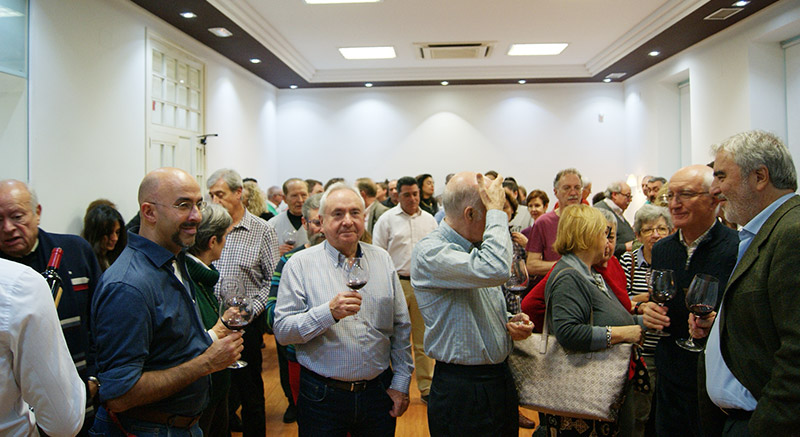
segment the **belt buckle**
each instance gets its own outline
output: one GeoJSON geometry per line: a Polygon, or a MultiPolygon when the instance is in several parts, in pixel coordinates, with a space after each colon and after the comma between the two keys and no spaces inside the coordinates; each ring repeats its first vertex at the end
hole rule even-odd
{"type": "Polygon", "coordinates": [[[364,391],[366,388],[366,382],[364,381],[354,381],[356,382],[351,382],[350,391],[353,392],[357,392],[364,391]]]}

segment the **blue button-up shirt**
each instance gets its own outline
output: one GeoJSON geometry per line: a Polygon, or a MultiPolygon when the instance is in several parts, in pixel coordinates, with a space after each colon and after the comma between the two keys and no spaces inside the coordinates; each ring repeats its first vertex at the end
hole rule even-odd
{"type": "MultiPolygon", "coordinates": [[[[185,286],[173,272],[172,262],[176,257],[169,251],[148,239],[129,233],[127,246],[116,261],[102,276],[92,302],[92,330],[97,348],[97,363],[101,402],[120,397],[131,389],[145,372],[172,368],[202,354],[212,342],[202,323],[189,280],[185,286]]],[[[210,379],[207,375],[195,381],[175,394],[145,406],[165,412],[189,416],[199,415],[208,402],[210,379]]],[[[184,256],[182,252],[176,259],[184,279],[189,277],[185,269],[184,256]]]]}
{"type": "Polygon", "coordinates": [[[505,212],[498,210],[488,210],[486,217],[486,225],[480,249],[460,235],[445,221],[415,246],[412,257],[411,280],[417,302],[425,323],[424,351],[430,358],[447,363],[467,365],[495,364],[503,362],[512,350],[513,342],[505,327],[509,316],[500,286],[509,279],[512,256],[512,244],[505,212]]]}

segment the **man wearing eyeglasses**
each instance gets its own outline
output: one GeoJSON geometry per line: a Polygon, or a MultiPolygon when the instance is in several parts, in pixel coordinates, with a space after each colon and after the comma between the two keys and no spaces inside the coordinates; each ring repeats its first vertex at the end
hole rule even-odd
{"type": "Polygon", "coordinates": [[[70,353],[80,376],[86,385],[88,402],[83,433],[90,427],[95,413],[93,399],[97,392],[95,358],[90,342],[89,327],[89,310],[91,299],[101,273],[99,265],[91,246],[79,236],[49,233],[39,228],[42,208],[34,191],[21,181],[15,180],[0,181],[0,257],[29,266],[38,272],[43,272],[47,266],[53,248],[60,247],[63,251],[63,258],[57,271],[62,280],[60,300],[56,308],[70,353]]]}
{"type": "MultiPolygon", "coordinates": [[[[662,329],[672,336],[660,339],[656,348],[655,361],[658,372],[658,381],[655,394],[655,428],[658,436],[691,435],[703,435],[707,431],[700,422],[700,409],[703,409],[704,425],[706,419],[713,420],[714,413],[708,404],[699,405],[697,375],[698,353],[685,350],[676,344],[676,339],[687,338],[690,334],[688,327],[689,313],[685,303],[686,291],[695,275],[701,273],[713,276],[719,280],[720,291],[724,288],[736,261],[738,234],[717,221],[716,212],[719,200],[709,193],[713,179],[712,169],[704,165],[693,165],[681,169],[672,176],[669,183],[669,209],[674,225],[679,231],[658,241],[653,247],[651,267],[655,270],[672,270],[676,288],[675,296],[662,307],[653,302],[643,304],[644,324],[651,329],[662,329]]],[[[703,336],[699,331],[694,331],[694,336],[703,336]]]]}
{"type": "Polygon", "coordinates": [[[208,403],[211,373],[224,369],[239,357],[242,347],[241,333],[228,331],[220,322],[206,333],[195,299],[195,293],[185,266],[186,249],[194,243],[203,205],[201,190],[194,177],[179,169],[161,168],[147,174],[140,185],[138,194],[141,222],[139,234],[129,234],[128,244],[115,262],[102,276],[92,301],[92,331],[97,348],[97,363],[101,406],[92,427],[93,434],[109,436],[127,436],[148,429],[152,432],[174,435],[199,435],[199,416],[208,403]]]}
{"type": "Polygon", "coordinates": [[[605,191],[606,197],[604,200],[594,205],[596,208],[608,210],[615,215],[617,223],[617,238],[614,255],[619,259],[624,253],[632,250],[632,244],[635,237],[633,229],[630,224],[625,218],[623,214],[631,202],[632,196],[630,186],[624,182],[618,181],[610,184],[605,191]]]}
{"type": "MultiPolygon", "coordinates": [[[[264,436],[266,432],[263,381],[261,376],[263,360],[261,350],[265,325],[263,312],[267,304],[272,276],[280,256],[276,231],[271,225],[248,212],[242,202],[242,177],[233,169],[220,169],[211,174],[207,181],[207,185],[212,201],[225,207],[233,219],[233,226],[226,238],[226,243],[219,260],[214,263],[222,278],[237,278],[243,285],[246,293],[253,299],[255,316],[243,335],[244,347],[242,358],[249,365],[231,373],[232,385],[229,400],[229,412],[233,420],[237,398],[241,398],[243,437],[264,436]]],[[[219,296],[221,281],[215,287],[215,293],[219,296]]],[[[306,184],[301,180],[303,188],[307,190],[306,184]]]]}

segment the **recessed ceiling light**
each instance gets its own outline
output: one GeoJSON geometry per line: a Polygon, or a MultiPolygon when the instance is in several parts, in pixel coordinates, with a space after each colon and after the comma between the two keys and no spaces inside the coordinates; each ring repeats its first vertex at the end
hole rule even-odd
{"type": "Polygon", "coordinates": [[[258,64],[262,62],[260,59],[256,58],[251,58],[249,61],[254,64],[258,64]]]}
{"type": "Polygon", "coordinates": [[[17,11],[4,6],[0,6],[0,18],[15,17],[21,17],[25,15],[17,11]]]}
{"type": "Polygon", "coordinates": [[[296,85],[290,85],[290,89],[296,89],[299,87],[296,85]]]}
{"type": "Polygon", "coordinates": [[[648,56],[655,57],[660,55],[661,53],[660,51],[654,50],[650,52],[649,51],[648,56]]]}
{"type": "Polygon", "coordinates": [[[547,44],[512,44],[507,54],[510,56],[529,56],[552,55],[558,55],[569,45],[566,43],[549,43],[547,44]]]}
{"type": "Polygon", "coordinates": [[[610,78],[607,78],[603,79],[603,82],[608,83],[612,81],[610,78]]]}
{"type": "Polygon", "coordinates": [[[365,87],[369,88],[373,86],[373,84],[369,82],[367,82],[366,84],[365,82],[365,87]]]}
{"type": "Polygon", "coordinates": [[[441,84],[442,86],[446,86],[450,84],[449,83],[448,81],[442,81],[441,84]]]}
{"type": "Polygon", "coordinates": [[[209,28],[208,30],[213,34],[219,37],[229,37],[233,35],[230,31],[223,27],[215,27],[213,28],[209,28]]]}
{"type": "Polygon", "coordinates": [[[339,4],[360,3],[377,3],[383,0],[303,0],[308,4],[339,4]]]}
{"type": "Polygon", "coordinates": [[[518,83],[521,84],[525,84],[526,82],[526,80],[522,79],[523,80],[519,80],[518,83]]]}
{"type": "Polygon", "coordinates": [[[389,46],[387,47],[361,47],[339,48],[340,52],[345,59],[352,60],[375,59],[391,59],[396,57],[395,51],[393,47],[389,46]]]}
{"type": "Polygon", "coordinates": [[[751,2],[747,0],[739,0],[741,1],[737,1],[731,6],[738,7],[743,7],[749,4],[751,2]]]}
{"type": "Polygon", "coordinates": [[[181,16],[187,19],[195,18],[198,16],[194,13],[189,11],[185,12],[180,13],[181,16]]]}

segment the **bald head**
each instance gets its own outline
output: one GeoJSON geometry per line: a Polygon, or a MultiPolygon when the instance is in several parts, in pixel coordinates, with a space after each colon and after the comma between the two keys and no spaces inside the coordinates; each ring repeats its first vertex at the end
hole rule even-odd
{"type": "Polygon", "coordinates": [[[165,188],[172,187],[186,185],[193,185],[200,189],[199,185],[194,178],[183,170],[176,168],[163,167],[152,171],[146,175],[140,184],[138,194],[138,201],[140,205],[145,202],[158,202],[165,188]]]}
{"type": "Polygon", "coordinates": [[[184,171],[176,168],[161,168],[148,173],[140,184],[138,197],[140,206],[141,227],[139,233],[143,237],[156,243],[173,253],[178,253],[181,249],[190,247],[194,242],[198,224],[202,218],[201,211],[202,193],[200,187],[195,178],[184,171]]]}
{"type": "Polygon", "coordinates": [[[679,170],[670,178],[668,195],[670,199],[668,205],[675,227],[681,230],[684,238],[688,243],[692,242],[712,226],[716,219],[716,209],[719,202],[709,191],[713,180],[713,170],[705,165],[692,165],[679,170]]]}
{"type": "Polygon", "coordinates": [[[25,183],[17,180],[2,180],[0,184],[0,251],[7,255],[18,258],[26,255],[32,251],[38,238],[38,227],[40,219],[41,209],[35,194],[25,183]]]}
{"type": "Polygon", "coordinates": [[[464,209],[468,207],[478,208],[482,208],[482,203],[478,189],[477,177],[477,173],[473,172],[462,172],[454,175],[447,184],[442,199],[446,216],[453,220],[458,220],[462,217],[464,209]]]}
{"type": "Polygon", "coordinates": [[[701,184],[703,191],[708,191],[710,188],[713,181],[713,169],[705,165],[697,164],[681,168],[672,177],[670,181],[676,180],[683,181],[690,180],[701,184]]]}

